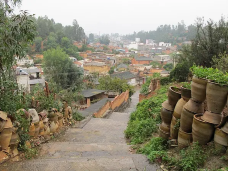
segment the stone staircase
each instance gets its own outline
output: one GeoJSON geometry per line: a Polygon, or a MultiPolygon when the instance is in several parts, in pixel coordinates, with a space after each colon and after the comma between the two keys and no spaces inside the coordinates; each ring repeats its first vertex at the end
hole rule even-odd
{"type": "Polygon", "coordinates": [[[81,129],[75,128],[71,128],[66,131],[65,135],[59,138],[56,141],[43,144],[38,159],[28,160],[10,165],[5,170],[9,171],[12,170],[17,171],[21,170],[26,171],[71,171],[129,171],[155,171],[159,167],[150,164],[144,155],[136,154],[131,153],[130,145],[127,145],[124,135],[124,130],[126,129],[130,114],[130,112],[134,111],[137,103],[137,92],[132,98],[131,104],[129,108],[125,110],[125,113],[114,112],[107,119],[99,118],[93,118],[81,129]]]}

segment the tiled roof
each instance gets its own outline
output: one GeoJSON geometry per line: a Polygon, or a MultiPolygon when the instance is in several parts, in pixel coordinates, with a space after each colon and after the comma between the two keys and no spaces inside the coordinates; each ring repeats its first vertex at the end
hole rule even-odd
{"type": "Polygon", "coordinates": [[[113,78],[117,77],[118,78],[127,80],[137,77],[129,71],[125,71],[127,72],[123,72],[112,74],[111,77],[113,78]]]}
{"type": "Polygon", "coordinates": [[[105,92],[105,90],[89,89],[85,90],[84,89],[81,93],[83,96],[87,98],[87,97],[91,97],[98,94],[105,92]]]}
{"type": "Polygon", "coordinates": [[[153,61],[153,59],[149,57],[142,56],[140,57],[135,57],[135,60],[138,61],[153,61]]]}
{"type": "Polygon", "coordinates": [[[127,68],[129,67],[125,64],[121,63],[121,64],[117,66],[117,69],[122,68],[127,68]]]}

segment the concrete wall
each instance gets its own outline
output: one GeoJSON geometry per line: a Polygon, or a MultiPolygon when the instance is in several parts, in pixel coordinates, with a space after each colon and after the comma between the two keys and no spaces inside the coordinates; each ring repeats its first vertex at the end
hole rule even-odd
{"type": "Polygon", "coordinates": [[[107,102],[98,112],[94,113],[94,117],[99,118],[103,117],[103,116],[106,112],[107,111],[108,111],[110,107],[110,103],[112,102],[108,101],[107,102]]]}

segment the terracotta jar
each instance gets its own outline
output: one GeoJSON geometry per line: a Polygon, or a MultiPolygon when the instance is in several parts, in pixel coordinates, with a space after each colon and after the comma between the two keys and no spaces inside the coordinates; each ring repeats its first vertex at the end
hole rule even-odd
{"type": "Polygon", "coordinates": [[[181,98],[182,98],[186,101],[188,101],[191,97],[191,90],[186,88],[182,86],[181,89],[181,98]]]}
{"type": "Polygon", "coordinates": [[[54,121],[51,121],[50,128],[50,133],[55,133],[57,129],[57,126],[54,121]]]}
{"type": "Polygon", "coordinates": [[[31,124],[29,128],[29,135],[32,137],[34,137],[35,133],[35,127],[34,123],[31,123],[31,124]]]}
{"type": "Polygon", "coordinates": [[[205,121],[213,124],[216,125],[220,124],[220,123],[222,119],[222,115],[220,114],[213,113],[208,111],[205,111],[205,112],[201,118],[205,121]]]}
{"type": "Polygon", "coordinates": [[[179,100],[176,105],[174,110],[173,115],[175,118],[180,119],[181,118],[181,114],[183,109],[183,107],[187,102],[182,98],[180,99],[179,100]]]}
{"type": "Polygon", "coordinates": [[[170,111],[174,111],[174,107],[169,104],[168,100],[167,100],[162,103],[162,107],[165,108],[165,109],[170,111]]]}
{"type": "Polygon", "coordinates": [[[196,114],[197,113],[203,114],[204,112],[204,104],[202,103],[197,102],[192,99],[190,99],[184,106],[185,109],[191,112],[196,114]]]}
{"type": "Polygon", "coordinates": [[[169,125],[164,122],[163,121],[160,125],[160,129],[165,132],[168,133],[170,133],[170,125],[169,125]]]}
{"type": "Polygon", "coordinates": [[[159,129],[159,137],[161,137],[165,139],[169,139],[170,133],[168,132],[164,132],[164,131],[160,129],[160,126],[159,129]]]}
{"type": "Polygon", "coordinates": [[[63,127],[63,118],[62,118],[58,120],[59,126],[59,128],[63,127]]]}
{"type": "Polygon", "coordinates": [[[3,130],[7,121],[7,113],[6,113],[2,111],[0,111],[0,132],[3,130]]]}
{"type": "Polygon", "coordinates": [[[179,130],[178,137],[178,146],[182,148],[185,147],[189,146],[192,141],[192,133],[187,133],[182,130],[181,131],[181,127],[179,130]]]}
{"type": "Polygon", "coordinates": [[[169,87],[168,94],[168,101],[171,106],[175,106],[178,101],[181,97],[180,91],[181,92],[179,88],[174,87],[170,86],[172,87],[169,87]]]}
{"type": "Polygon", "coordinates": [[[161,111],[161,117],[162,121],[169,125],[170,125],[172,119],[173,111],[170,111],[164,108],[162,108],[161,111]]]}
{"type": "Polygon", "coordinates": [[[9,146],[12,135],[12,128],[4,128],[1,133],[0,136],[0,145],[2,148],[2,150],[7,150],[9,146]]]}
{"type": "Polygon", "coordinates": [[[39,122],[39,117],[37,111],[34,109],[29,109],[28,111],[30,115],[31,117],[32,115],[32,123],[36,123],[39,122]]]}
{"type": "Polygon", "coordinates": [[[14,156],[18,155],[19,153],[17,148],[20,141],[19,135],[15,132],[13,132],[10,142],[10,146],[11,152],[13,155],[14,156]]]}
{"type": "Polygon", "coordinates": [[[198,78],[195,76],[193,76],[191,84],[191,98],[195,101],[201,103],[205,101],[206,95],[206,90],[207,80],[198,78]]]}
{"type": "Polygon", "coordinates": [[[220,129],[218,127],[215,131],[214,137],[214,141],[219,144],[224,146],[228,146],[228,134],[227,134],[220,129]]]}
{"type": "Polygon", "coordinates": [[[206,90],[206,96],[208,112],[209,111],[213,113],[221,114],[226,104],[227,100],[228,90],[228,86],[222,86],[218,84],[212,82],[208,82],[206,90]]]}
{"type": "Polygon", "coordinates": [[[214,133],[214,125],[204,121],[204,120],[201,119],[202,114],[198,114],[194,115],[192,127],[192,132],[193,142],[197,142],[198,140],[199,144],[203,145],[207,144],[210,140],[212,140],[214,133]]]}
{"type": "Polygon", "coordinates": [[[35,122],[37,123],[34,123],[35,129],[34,138],[37,138],[39,135],[40,127],[39,122],[35,122]]]}
{"type": "Polygon", "coordinates": [[[178,137],[179,123],[177,122],[180,122],[180,119],[177,119],[173,116],[170,127],[170,135],[171,139],[177,139],[178,137]]]}
{"type": "Polygon", "coordinates": [[[195,114],[196,113],[193,113],[189,111],[184,108],[183,108],[180,121],[180,127],[183,131],[187,133],[191,133],[192,132],[192,128],[193,118],[195,114]]]}
{"type": "Polygon", "coordinates": [[[40,121],[39,124],[40,129],[39,130],[39,135],[41,135],[41,136],[45,134],[44,127],[45,129],[45,126],[43,122],[44,121],[40,121]]]}
{"type": "Polygon", "coordinates": [[[228,134],[228,120],[222,128],[220,129],[227,134],[228,134]]]}

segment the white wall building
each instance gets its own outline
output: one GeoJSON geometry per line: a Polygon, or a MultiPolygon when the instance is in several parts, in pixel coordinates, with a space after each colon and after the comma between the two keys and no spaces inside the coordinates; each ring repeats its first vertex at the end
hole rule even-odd
{"type": "Polygon", "coordinates": [[[170,47],[171,47],[171,43],[159,42],[159,46],[170,47]]]}
{"type": "Polygon", "coordinates": [[[134,42],[132,42],[128,45],[128,49],[138,49],[138,43],[134,42]]]}

